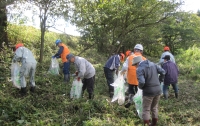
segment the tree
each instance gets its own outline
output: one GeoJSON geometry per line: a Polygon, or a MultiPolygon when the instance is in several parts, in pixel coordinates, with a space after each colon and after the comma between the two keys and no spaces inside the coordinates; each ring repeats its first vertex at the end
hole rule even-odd
{"type": "MultiPolygon", "coordinates": [[[[40,53],[40,57],[39,62],[41,62],[43,61],[44,43],[45,39],[44,41],[45,32],[48,28],[53,27],[56,20],[62,17],[67,17],[68,13],[69,6],[68,8],[68,6],[69,4],[67,0],[34,0],[29,2],[31,2],[31,3],[39,8],[39,15],[38,13],[35,13],[39,16],[40,20],[41,39],[40,53]]],[[[37,12],[37,10],[35,11],[37,12]]]]}
{"type": "Polygon", "coordinates": [[[200,27],[199,21],[200,23],[200,19],[197,15],[186,12],[177,12],[174,16],[167,20],[165,22],[161,28],[161,34],[163,44],[169,46],[172,52],[172,53],[176,53],[178,49],[182,48],[183,49],[187,49],[192,46],[196,43],[199,42],[200,36],[199,38],[200,30],[199,31],[200,27]]]}
{"type": "Polygon", "coordinates": [[[200,18],[200,10],[197,11],[197,16],[199,16],[200,18]]]}
{"type": "Polygon", "coordinates": [[[83,38],[87,43],[94,43],[99,51],[107,52],[110,54],[113,52],[118,52],[122,46],[128,48],[133,47],[136,43],[140,35],[139,31],[140,31],[144,28],[148,29],[149,28],[158,25],[171,16],[169,13],[174,12],[179,4],[167,1],[148,0],[113,0],[93,1],[87,0],[81,1],[77,0],[72,3],[75,5],[73,19],[72,17],[72,22],[78,26],[81,30],[83,38]],[[119,40],[119,44],[115,43],[119,40]]]}
{"type": "Polygon", "coordinates": [[[7,6],[14,3],[15,0],[0,0],[0,51],[3,47],[3,43],[4,41],[7,46],[9,45],[7,35],[6,28],[7,30],[7,13],[6,6],[7,6]]]}

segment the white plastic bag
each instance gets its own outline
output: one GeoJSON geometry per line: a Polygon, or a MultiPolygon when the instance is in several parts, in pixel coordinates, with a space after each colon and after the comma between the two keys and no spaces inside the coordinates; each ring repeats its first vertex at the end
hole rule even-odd
{"type": "Polygon", "coordinates": [[[113,84],[110,85],[113,86],[114,86],[114,94],[111,102],[113,102],[117,100],[118,100],[118,104],[120,105],[124,104],[125,100],[125,91],[126,89],[124,84],[125,82],[123,75],[120,74],[120,71],[118,77],[113,84]]]}
{"type": "Polygon", "coordinates": [[[137,112],[140,118],[141,120],[142,118],[142,107],[143,109],[142,103],[143,99],[142,98],[142,90],[138,88],[138,90],[136,94],[134,95],[133,100],[134,101],[137,112]]]}
{"type": "Polygon", "coordinates": [[[114,82],[118,77],[116,73],[115,71],[114,73],[114,82]]]}
{"type": "Polygon", "coordinates": [[[52,58],[51,60],[51,64],[48,72],[49,73],[53,75],[59,75],[59,64],[56,58],[52,58]]]}
{"type": "Polygon", "coordinates": [[[12,61],[11,68],[11,81],[12,81],[14,86],[20,89],[21,88],[20,83],[20,67],[19,63],[13,63],[12,61]]]}
{"type": "Polygon", "coordinates": [[[82,92],[82,88],[83,84],[81,80],[79,81],[76,80],[78,79],[75,79],[72,84],[71,90],[70,93],[70,98],[72,98],[77,99],[81,97],[82,92]]]}

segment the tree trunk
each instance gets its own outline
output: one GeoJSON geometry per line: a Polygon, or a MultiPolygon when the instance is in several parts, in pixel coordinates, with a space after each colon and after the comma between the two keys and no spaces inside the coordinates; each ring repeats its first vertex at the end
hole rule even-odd
{"type": "Polygon", "coordinates": [[[3,45],[4,47],[3,43],[5,42],[5,43],[8,47],[8,39],[6,30],[7,28],[7,19],[6,6],[5,6],[1,8],[0,9],[0,50],[3,49],[3,45]]]}
{"type": "Polygon", "coordinates": [[[40,52],[40,57],[39,61],[41,64],[43,60],[44,46],[44,39],[45,33],[45,29],[41,29],[41,39],[40,52]]]}

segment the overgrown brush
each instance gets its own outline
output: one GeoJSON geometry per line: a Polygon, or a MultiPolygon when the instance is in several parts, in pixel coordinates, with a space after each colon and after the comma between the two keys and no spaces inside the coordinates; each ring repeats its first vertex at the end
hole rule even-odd
{"type": "Polygon", "coordinates": [[[176,59],[177,59],[176,61],[178,65],[180,70],[180,74],[185,75],[189,78],[191,78],[198,82],[200,81],[200,48],[195,45],[192,47],[191,47],[187,50],[180,50],[180,55],[177,55],[176,59]]]}

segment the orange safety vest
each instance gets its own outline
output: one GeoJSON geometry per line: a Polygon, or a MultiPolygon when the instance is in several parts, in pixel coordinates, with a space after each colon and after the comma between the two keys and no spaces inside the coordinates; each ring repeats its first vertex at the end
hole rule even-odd
{"type": "Polygon", "coordinates": [[[63,52],[61,54],[61,58],[63,63],[66,62],[67,62],[67,58],[66,57],[70,52],[70,51],[66,45],[62,43],[61,44],[60,46],[64,47],[63,48],[63,52]]]}
{"type": "Polygon", "coordinates": [[[136,66],[132,66],[132,62],[134,57],[138,56],[142,56],[142,59],[145,60],[147,59],[141,55],[143,54],[138,53],[134,53],[134,54],[129,56],[128,63],[127,79],[128,84],[134,85],[138,85],[138,82],[136,72],[136,66]]]}

